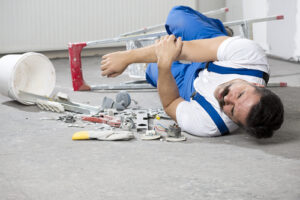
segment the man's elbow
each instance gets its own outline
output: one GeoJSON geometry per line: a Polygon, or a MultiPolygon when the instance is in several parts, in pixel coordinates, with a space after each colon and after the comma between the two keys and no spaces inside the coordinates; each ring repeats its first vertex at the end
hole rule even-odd
{"type": "Polygon", "coordinates": [[[163,108],[166,114],[170,117],[175,121],[176,121],[176,110],[174,111],[171,107],[167,106],[163,106],[163,108]]]}
{"type": "Polygon", "coordinates": [[[167,115],[169,115],[174,121],[178,121],[176,119],[176,112],[177,106],[178,106],[180,102],[185,101],[180,97],[176,99],[170,103],[166,105],[163,105],[163,107],[167,115]]]}

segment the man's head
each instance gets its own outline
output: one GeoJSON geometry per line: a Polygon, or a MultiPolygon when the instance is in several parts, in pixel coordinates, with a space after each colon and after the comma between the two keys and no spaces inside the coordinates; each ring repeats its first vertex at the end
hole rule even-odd
{"type": "Polygon", "coordinates": [[[281,101],[279,97],[275,94],[266,88],[262,85],[254,83],[250,83],[246,81],[240,79],[236,79],[220,85],[217,87],[214,93],[215,98],[217,99],[223,112],[236,123],[243,127],[251,134],[259,138],[265,138],[273,136],[273,131],[279,129],[283,121],[283,106],[281,101]]]}

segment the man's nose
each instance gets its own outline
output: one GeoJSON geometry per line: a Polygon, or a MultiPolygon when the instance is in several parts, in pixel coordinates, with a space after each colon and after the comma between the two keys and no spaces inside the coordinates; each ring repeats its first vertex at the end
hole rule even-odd
{"type": "Polygon", "coordinates": [[[234,102],[233,96],[229,94],[225,96],[224,99],[225,104],[233,104],[234,102]]]}

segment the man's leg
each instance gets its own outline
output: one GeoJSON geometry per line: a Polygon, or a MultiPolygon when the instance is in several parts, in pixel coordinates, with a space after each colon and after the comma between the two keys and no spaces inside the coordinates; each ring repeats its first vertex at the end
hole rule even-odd
{"type": "Polygon", "coordinates": [[[183,41],[188,41],[198,39],[203,39],[212,38],[220,36],[227,36],[227,33],[221,21],[217,19],[207,17],[195,10],[189,7],[183,6],[176,6],[170,11],[166,21],[166,30],[169,34],[173,34],[177,37],[182,37],[183,41]]]}
{"type": "MultiPolygon", "coordinates": [[[[182,41],[187,41],[199,39],[214,38],[214,37],[225,36],[227,35],[224,27],[221,21],[213,18],[209,18],[194,10],[188,7],[182,6],[176,6],[170,11],[166,21],[166,30],[169,34],[173,34],[177,37],[182,37],[182,41]]],[[[174,62],[172,66],[171,71],[176,81],[179,90],[180,96],[186,100],[189,100],[190,95],[193,91],[193,82],[196,77],[198,71],[204,68],[206,64],[202,63],[183,64],[179,62],[174,62]]],[[[146,78],[149,83],[156,87],[158,78],[158,69],[156,63],[152,63],[148,65],[146,72],[146,78]]]]}

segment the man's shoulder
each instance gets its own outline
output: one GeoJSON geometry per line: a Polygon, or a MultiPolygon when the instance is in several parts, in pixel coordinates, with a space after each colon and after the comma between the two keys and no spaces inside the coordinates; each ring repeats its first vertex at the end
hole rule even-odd
{"type": "MultiPolygon", "coordinates": [[[[185,101],[180,103],[180,104],[177,108],[176,115],[177,121],[180,127],[185,131],[191,134],[199,136],[220,136],[221,134],[213,120],[207,110],[202,107],[196,100],[192,100],[189,102],[185,101]]],[[[212,106],[224,121],[230,132],[234,131],[237,127],[237,125],[221,111],[219,105],[215,104],[215,102],[209,97],[205,95],[206,101],[212,105],[212,106]]]]}
{"type": "Polygon", "coordinates": [[[237,67],[238,68],[249,68],[261,70],[267,72],[269,71],[268,63],[265,51],[263,49],[258,43],[252,40],[246,38],[236,37],[232,37],[232,38],[225,40],[221,45],[218,51],[218,64],[221,65],[227,66],[229,65],[233,67],[233,68],[237,67]]]}

